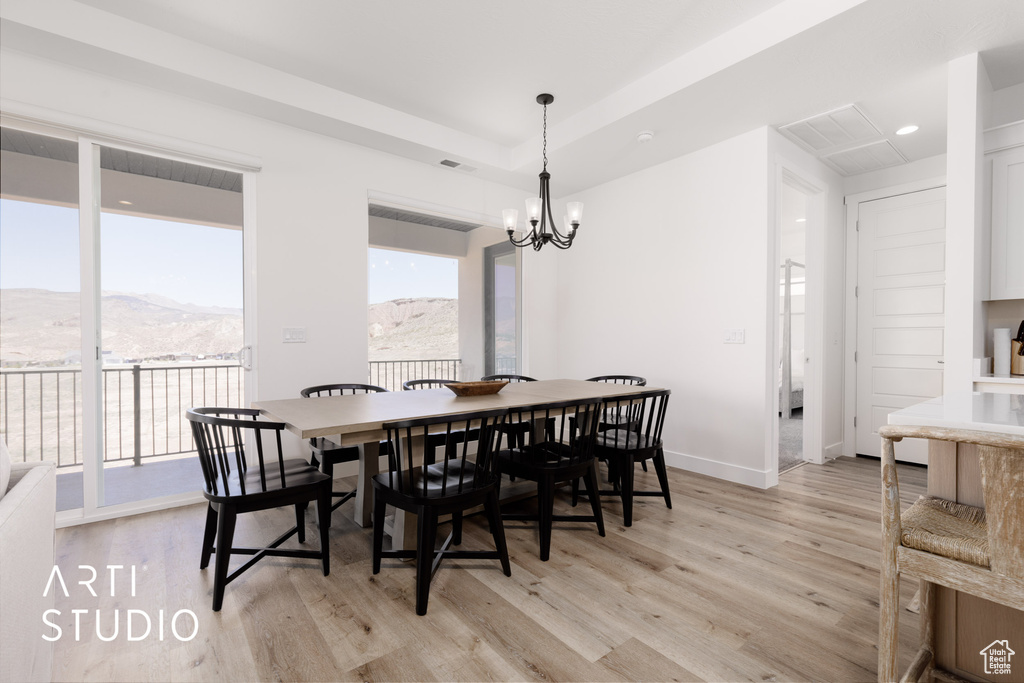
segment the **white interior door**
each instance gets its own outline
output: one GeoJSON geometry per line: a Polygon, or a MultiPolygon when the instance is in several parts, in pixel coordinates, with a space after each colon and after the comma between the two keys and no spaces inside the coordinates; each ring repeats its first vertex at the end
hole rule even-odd
{"type": "MultiPolygon", "coordinates": [[[[881,456],[878,428],[886,423],[890,412],[941,395],[943,387],[943,351],[945,259],[945,188],[927,190],[861,203],[859,207],[856,449],[859,454],[881,456]]],[[[927,464],[926,442],[910,439],[897,448],[897,459],[927,464]]]]}

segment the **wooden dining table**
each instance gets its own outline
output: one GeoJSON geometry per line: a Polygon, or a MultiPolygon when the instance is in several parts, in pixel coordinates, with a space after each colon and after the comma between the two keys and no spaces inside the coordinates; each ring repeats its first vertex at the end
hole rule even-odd
{"type": "MultiPolygon", "coordinates": [[[[359,447],[359,466],[353,518],[362,527],[370,527],[373,504],[371,478],[380,471],[379,443],[388,437],[382,425],[388,422],[563,401],[633,395],[655,388],[569,379],[509,383],[498,394],[459,397],[447,388],[334,396],[255,401],[252,405],[269,419],[285,423],[288,430],[302,438],[327,437],[343,446],[359,447]]],[[[391,535],[394,548],[409,547],[415,533],[415,516],[397,511],[391,535]]]]}

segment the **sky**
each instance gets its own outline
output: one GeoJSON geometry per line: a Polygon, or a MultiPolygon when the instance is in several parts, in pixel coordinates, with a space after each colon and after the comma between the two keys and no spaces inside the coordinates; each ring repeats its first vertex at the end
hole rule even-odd
{"type": "MultiPolygon", "coordinates": [[[[114,214],[102,213],[101,218],[101,287],[103,291],[161,295],[182,303],[242,309],[243,304],[242,273],[242,231],[114,214]]],[[[34,288],[65,292],[80,291],[78,209],[11,200],[0,200],[0,288],[34,288]]]]}
{"type": "MultiPolygon", "coordinates": [[[[161,295],[181,303],[242,309],[243,304],[242,271],[242,231],[105,213],[101,217],[101,286],[103,291],[161,295]]],[[[78,209],[12,200],[0,199],[0,288],[34,288],[65,292],[80,292],[78,209]]],[[[458,298],[458,259],[371,248],[368,252],[368,304],[400,298],[423,297],[458,298]]]]}
{"type": "Polygon", "coordinates": [[[372,304],[399,298],[429,297],[458,299],[458,259],[389,250],[370,248],[368,256],[368,303],[372,304]]]}

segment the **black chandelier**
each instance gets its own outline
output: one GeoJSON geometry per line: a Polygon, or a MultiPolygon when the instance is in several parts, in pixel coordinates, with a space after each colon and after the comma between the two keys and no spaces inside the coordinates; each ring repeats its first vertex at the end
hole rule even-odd
{"type": "Polygon", "coordinates": [[[531,226],[530,232],[520,240],[515,239],[514,234],[518,220],[518,211],[514,209],[503,209],[503,221],[511,243],[517,247],[532,246],[537,252],[546,244],[550,243],[560,249],[568,249],[572,244],[582,216],[583,202],[568,202],[566,208],[567,212],[563,219],[563,231],[558,231],[551,213],[549,184],[550,174],[546,171],[547,162],[546,147],[547,105],[553,102],[554,98],[549,94],[539,94],[536,99],[544,108],[543,131],[543,171],[539,174],[540,182],[540,196],[526,199],[526,217],[531,226]]]}

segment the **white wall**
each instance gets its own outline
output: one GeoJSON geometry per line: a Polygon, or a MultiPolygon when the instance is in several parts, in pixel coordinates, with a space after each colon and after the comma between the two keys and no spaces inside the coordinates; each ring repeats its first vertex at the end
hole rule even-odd
{"type": "Polygon", "coordinates": [[[991,101],[991,109],[985,127],[996,127],[1001,126],[1022,120],[1024,109],[1024,82],[1017,85],[993,91],[991,101]]]}
{"type": "MultiPolygon", "coordinates": [[[[767,130],[763,128],[573,196],[586,203],[585,221],[572,249],[551,255],[557,258],[557,323],[558,375],[580,378],[615,373],[645,375],[650,385],[673,389],[665,433],[667,458],[671,464],[759,486],[765,483],[766,369],[765,365],[768,226],[767,130]],[[744,328],[746,344],[722,344],[726,328],[744,328]]],[[[531,375],[549,376],[531,363],[531,375]]],[[[530,253],[523,258],[529,263],[537,255],[530,253]]]]}
{"type": "Polygon", "coordinates": [[[947,161],[945,153],[913,162],[845,178],[843,182],[843,190],[846,195],[853,195],[876,190],[880,190],[914,182],[940,178],[944,180],[946,172],[947,161]]]}
{"type": "MultiPolygon", "coordinates": [[[[7,51],[0,60],[4,99],[253,155],[263,162],[255,188],[257,332],[255,347],[259,375],[253,398],[296,397],[301,387],[326,381],[359,380],[366,376],[368,193],[377,192],[493,217],[498,225],[502,207],[521,205],[526,193],[445,169],[436,168],[205,104],[7,51]],[[282,327],[306,327],[307,344],[282,344],[282,327]]],[[[294,439],[290,447],[299,450],[302,446],[294,439]]]]}
{"type": "Polygon", "coordinates": [[[973,53],[949,62],[948,72],[947,141],[946,272],[945,304],[946,320],[944,339],[944,393],[973,390],[973,359],[984,355],[982,298],[987,298],[989,271],[983,218],[984,210],[983,136],[992,91],[985,68],[978,54],[973,53]]]}

